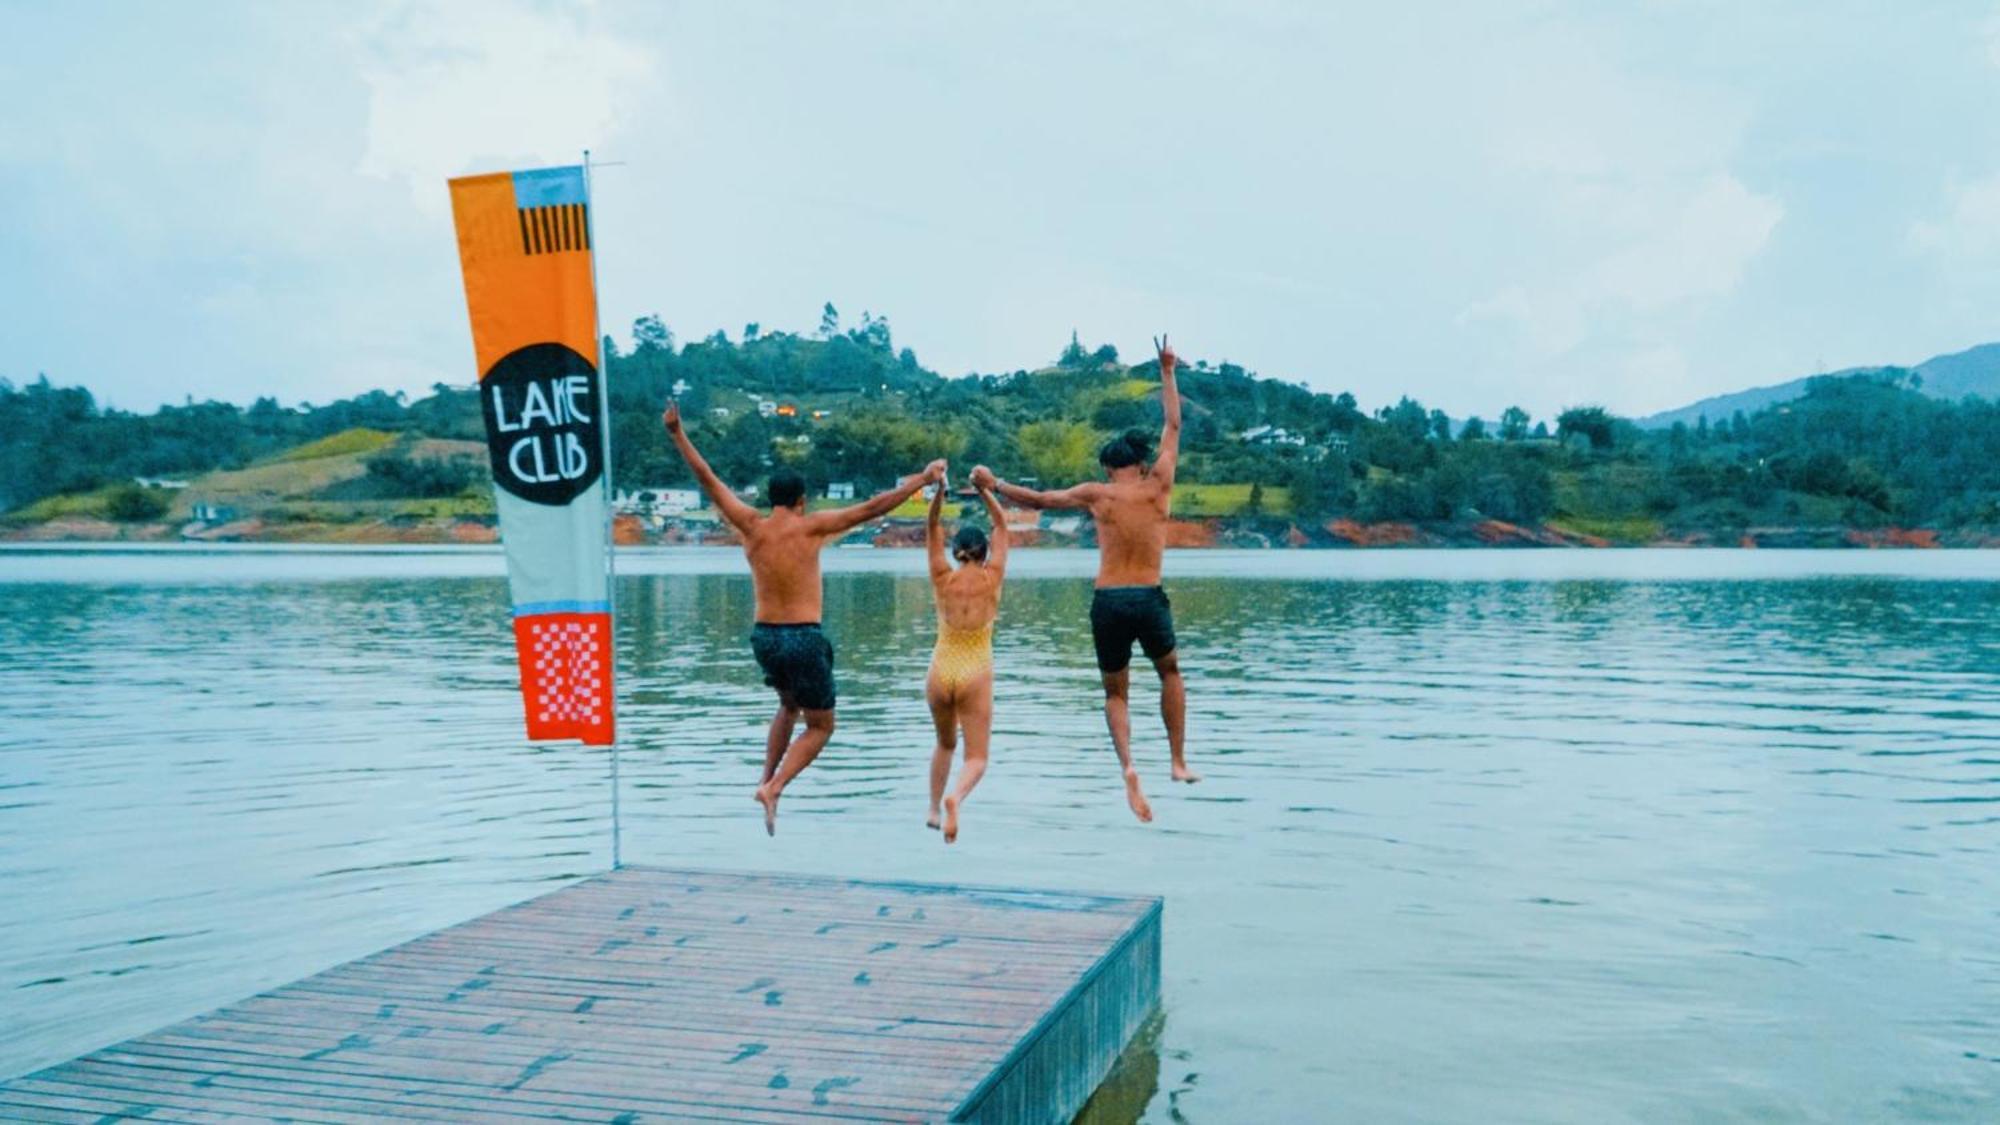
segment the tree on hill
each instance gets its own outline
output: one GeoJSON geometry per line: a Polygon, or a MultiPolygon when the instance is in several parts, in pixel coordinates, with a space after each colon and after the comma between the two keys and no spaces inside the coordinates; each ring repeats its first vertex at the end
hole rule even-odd
{"type": "Polygon", "coordinates": [[[1314,521],[1350,511],[1355,503],[1355,492],[1349,463],[1343,458],[1326,457],[1316,461],[1298,460],[1286,466],[1282,479],[1288,490],[1293,515],[1301,520],[1314,521]]]}
{"type": "Polygon", "coordinates": [[[1048,419],[1025,424],[1016,431],[1016,443],[1021,456],[1036,477],[1050,487],[1063,487],[1094,475],[1097,468],[1096,452],[1104,436],[1085,423],[1048,419]]]}
{"type": "Polygon", "coordinates": [[[434,457],[413,458],[400,451],[390,450],[367,459],[364,463],[369,480],[378,486],[384,496],[402,498],[432,498],[457,496],[480,480],[484,466],[473,458],[461,457],[446,458],[434,457]]]}
{"type": "Polygon", "coordinates": [[[1580,406],[1566,409],[1558,415],[1557,439],[1565,441],[1579,435],[1587,440],[1589,447],[1594,450],[1609,450],[1615,442],[1615,430],[1612,417],[1606,409],[1596,406],[1580,406]]]}
{"type": "Polygon", "coordinates": [[[1394,406],[1382,409],[1379,416],[1382,423],[1393,432],[1411,442],[1422,442],[1429,436],[1431,424],[1430,415],[1419,402],[1404,395],[1394,406]]]}
{"type": "Polygon", "coordinates": [[[1081,344],[1077,331],[1073,329],[1071,339],[1055,361],[1058,368],[1077,369],[1089,366],[1089,355],[1081,344]]]}
{"type": "Polygon", "coordinates": [[[865,348],[887,353],[893,352],[893,346],[890,325],[887,317],[876,318],[864,310],[861,325],[850,334],[850,338],[865,348]]]}
{"type": "MultiPolygon", "coordinates": [[[[635,353],[642,355],[661,352],[671,353],[674,348],[674,336],[657,314],[638,317],[631,328],[635,353]]],[[[607,355],[607,359],[617,357],[607,355]]]]}

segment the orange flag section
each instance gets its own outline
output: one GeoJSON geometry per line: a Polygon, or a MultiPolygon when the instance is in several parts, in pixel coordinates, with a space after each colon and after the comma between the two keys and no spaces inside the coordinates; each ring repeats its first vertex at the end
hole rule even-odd
{"type": "Polygon", "coordinates": [[[535,741],[575,738],[587,745],[611,745],[615,737],[612,698],[613,648],[609,613],[553,613],[515,617],[514,624],[528,739],[535,741]]]}
{"type": "Polygon", "coordinates": [[[575,173],[579,184],[577,203],[559,195],[539,198],[522,188],[520,173],[498,173],[453,179],[450,188],[478,371],[483,379],[497,361],[528,344],[559,342],[599,366],[594,290],[587,236],[587,204],[580,200],[581,169],[548,170],[575,173]]]}

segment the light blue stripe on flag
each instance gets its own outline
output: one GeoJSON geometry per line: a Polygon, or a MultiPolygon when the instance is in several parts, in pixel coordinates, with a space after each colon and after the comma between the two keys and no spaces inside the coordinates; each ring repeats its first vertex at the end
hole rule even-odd
{"type": "Polygon", "coordinates": [[[518,208],[586,203],[584,174],[581,165],[513,172],[512,177],[518,208]]]}
{"type": "Polygon", "coordinates": [[[608,601],[561,600],[527,603],[514,607],[513,616],[518,617],[565,613],[609,613],[611,608],[608,601]]]}

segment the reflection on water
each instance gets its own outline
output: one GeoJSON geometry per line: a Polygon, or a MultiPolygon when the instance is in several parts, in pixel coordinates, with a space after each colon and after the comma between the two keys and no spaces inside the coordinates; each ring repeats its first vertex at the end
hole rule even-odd
{"type": "MultiPolygon", "coordinates": [[[[1158,1093],[1161,1073],[1160,1041],[1165,1017],[1156,1011],[1141,1027],[1076,1119],[1074,1125],[1121,1125],[1140,1120],[1158,1093]]],[[[1182,1090],[1176,1089],[1169,1096],[1169,1112],[1175,1111],[1182,1090]]],[[[1189,1089],[1199,1076],[1191,1073],[1185,1078],[1189,1089]]]]}
{"type": "MultiPolygon", "coordinates": [[[[829,751],[788,795],[778,838],[766,840],[751,797],[770,703],[747,654],[750,588],[731,555],[620,560],[627,860],[1165,894],[1165,1016],[1092,1109],[1093,1120],[1433,1120],[1991,1119],[2000,1081],[2000,583],[1902,558],[1898,574],[1727,579],[1634,553],[1633,574],[1491,581],[1486,556],[1339,581],[1281,555],[1171,559],[1200,787],[1169,788],[1158,722],[1133,709],[1158,822],[1132,822],[1102,730],[1086,626],[1087,558],[1029,553],[1001,611],[993,771],[968,805],[963,838],[949,850],[922,827],[929,731],[920,688],[935,623],[919,560],[900,552],[840,552],[828,581],[827,624],[839,650],[842,725],[829,751]]],[[[0,557],[0,897],[0,1075],[44,1065],[504,904],[608,860],[608,764],[602,752],[522,744],[502,581],[490,555],[435,555],[257,556],[0,557]]]]}

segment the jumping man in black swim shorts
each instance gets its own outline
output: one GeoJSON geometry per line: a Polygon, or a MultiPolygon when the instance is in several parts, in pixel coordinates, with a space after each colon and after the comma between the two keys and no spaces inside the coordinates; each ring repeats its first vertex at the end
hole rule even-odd
{"type": "Polygon", "coordinates": [[[1141,821],[1149,821],[1152,814],[1130,754],[1129,671],[1132,644],[1137,643],[1153,665],[1161,682],[1161,714],[1169,737],[1173,780],[1192,783],[1201,778],[1185,761],[1186,700],[1169,600],[1160,583],[1181,424],[1181,405],[1175,376],[1176,356],[1162,338],[1158,356],[1164,422],[1158,455],[1148,467],[1151,436],[1134,430],[1111,440],[1099,453],[1108,479],[1046,493],[999,481],[983,465],[973,470],[972,483],[993,488],[1003,498],[1030,508],[1089,509],[1096,524],[1101,560],[1090,614],[1097,659],[1104,686],[1107,725],[1124,774],[1128,802],[1141,821]]]}
{"type": "Polygon", "coordinates": [[[795,473],[781,470],[768,480],[769,514],[760,514],[733,493],[700,455],[685,432],[677,404],[668,405],[663,421],[684,459],[725,521],[740,535],[752,574],[756,613],[750,644],[767,684],[776,690],[780,703],[768,729],[764,770],[754,798],[763,806],[767,831],[774,834],[778,801],[786,785],[817,757],[835,730],[834,652],[820,625],[822,598],[819,558],[823,547],[861,524],[885,515],[927,483],[942,481],[946,463],[940,460],[867,501],[840,509],[807,513],[804,481],[795,473]],[[793,737],[801,720],[806,730],[793,737]]]}

